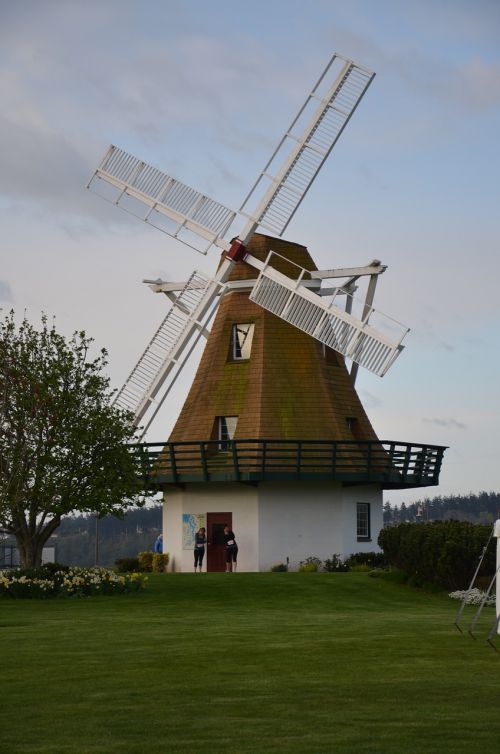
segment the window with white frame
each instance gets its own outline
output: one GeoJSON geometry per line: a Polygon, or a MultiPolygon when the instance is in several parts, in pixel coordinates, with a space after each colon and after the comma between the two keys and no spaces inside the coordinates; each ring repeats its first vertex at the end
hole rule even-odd
{"type": "Polygon", "coordinates": [[[231,351],[233,360],[240,360],[249,359],[251,350],[254,330],[254,323],[238,324],[233,324],[232,329],[231,351]]]}
{"type": "Polygon", "coordinates": [[[220,416],[218,419],[218,430],[219,450],[228,450],[230,446],[230,442],[234,437],[236,429],[238,418],[237,416],[220,416]]]}
{"type": "Polygon", "coordinates": [[[357,541],[369,541],[371,538],[371,526],[370,503],[358,502],[357,505],[357,541]]]}

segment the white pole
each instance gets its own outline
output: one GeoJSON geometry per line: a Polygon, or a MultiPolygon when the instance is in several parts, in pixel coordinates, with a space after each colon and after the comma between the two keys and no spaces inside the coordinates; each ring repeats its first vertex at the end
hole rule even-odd
{"type": "MultiPolygon", "coordinates": [[[[496,571],[497,576],[496,581],[496,611],[497,619],[500,614],[500,580],[499,576],[500,560],[500,519],[497,519],[494,526],[494,530],[493,534],[497,539],[496,571]]],[[[500,621],[496,632],[500,634],[500,621]]]]}

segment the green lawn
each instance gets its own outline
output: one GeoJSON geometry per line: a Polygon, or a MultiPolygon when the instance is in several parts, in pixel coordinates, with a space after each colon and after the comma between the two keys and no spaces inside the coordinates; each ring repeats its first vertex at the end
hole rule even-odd
{"type": "MultiPolygon", "coordinates": [[[[458,604],[441,595],[430,595],[360,573],[334,574],[178,574],[150,577],[146,593],[125,596],[51,601],[0,600],[1,699],[0,704],[0,752],[40,752],[55,754],[78,752],[121,753],[272,753],[419,754],[489,754],[500,750],[500,658],[484,640],[494,616],[491,607],[478,627],[478,642],[458,632],[452,624],[458,604]]],[[[473,614],[471,607],[465,615],[464,626],[473,614]]]]}

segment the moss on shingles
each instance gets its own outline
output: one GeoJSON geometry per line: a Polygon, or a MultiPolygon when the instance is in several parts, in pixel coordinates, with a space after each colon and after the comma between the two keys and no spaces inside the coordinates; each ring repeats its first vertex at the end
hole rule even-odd
{"type": "MultiPolygon", "coordinates": [[[[247,290],[235,290],[224,294],[194,381],[178,420],[170,437],[170,441],[189,441],[204,440],[212,436],[217,416],[239,416],[235,438],[346,440],[354,439],[348,419],[357,419],[357,439],[376,440],[376,436],[351,381],[342,357],[331,355],[326,359],[321,343],[250,301],[247,290]],[[253,322],[255,326],[251,357],[248,362],[232,361],[230,348],[232,325],[238,323],[253,322]]],[[[249,252],[264,260],[271,248],[308,269],[316,268],[305,247],[258,234],[252,239],[249,252]]],[[[232,270],[231,279],[255,279],[257,272],[249,264],[239,263],[232,270]]],[[[280,260],[284,273],[292,274],[291,264],[280,260]]]]}
{"type": "Polygon", "coordinates": [[[227,413],[219,413],[216,415],[231,415],[229,407],[232,407],[234,415],[239,414],[244,405],[248,387],[248,364],[240,363],[228,363],[225,367],[222,375],[215,384],[214,393],[214,407],[216,411],[222,411],[227,413]]]}

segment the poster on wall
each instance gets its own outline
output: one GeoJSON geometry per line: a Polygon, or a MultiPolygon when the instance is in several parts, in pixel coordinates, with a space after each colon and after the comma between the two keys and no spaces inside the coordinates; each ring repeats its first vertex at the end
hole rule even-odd
{"type": "Polygon", "coordinates": [[[195,539],[195,533],[202,527],[206,527],[206,514],[201,513],[199,514],[194,514],[184,513],[182,517],[183,549],[194,549],[195,539]]]}

